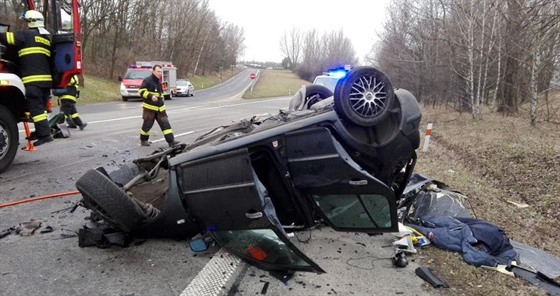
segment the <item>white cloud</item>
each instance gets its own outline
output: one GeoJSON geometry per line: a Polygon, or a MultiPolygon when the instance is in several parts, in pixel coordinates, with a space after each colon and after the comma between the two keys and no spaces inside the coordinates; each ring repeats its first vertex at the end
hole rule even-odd
{"type": "Polygon", "coordinates": [[[244,28],[245,32],[245,55],[242,59],[251,60],[280,62],[283,56],[279,48],[279,42],[284,33],[295,27],[303,31],[317,29],[320,33],[343,30],[345,35],[350,38],[358,56],[361,60],[368,53],[377,39],[377,33],[381,32],[383,23],[385,19],[385,7],[389,0],[342,0],[338,1],[324,0],[209,0],[210,7],[222,21],[244,28]]]}

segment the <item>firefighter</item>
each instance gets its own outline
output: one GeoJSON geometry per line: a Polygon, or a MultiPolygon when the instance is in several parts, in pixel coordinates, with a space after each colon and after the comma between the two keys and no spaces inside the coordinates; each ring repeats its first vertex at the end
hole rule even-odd
{"type": "Polygon", "coordinates": [[[50,93],[50,89],[52,85],[52,79],[50,63],[51,55],[51,41],[50,34],[44,27],[44,20],[43,16],[40,12],[33,10],[27,10],[21,18],[27,22],[28,29],[15,32],[10,32],[0,33],[0,43],[17,48],[18,52],[19,61],[18,65],[20,69],[22,81],[25,87],[28,109],[35,127],[35,131],[28,137],[28,140],[36,140],[33,145],[38,146],[50,142],[54,140],[50,133],[47,112],[45,109],[50,93]]]}
{"type": "Polygon", "coordinates": [[[164,104],[161,80],[163,73],[161,65],[156,64],[152,68],[152,74],[144,79],[138,91],[143,100],[143,124],[140,133],[141,146],[150,146],[149,137],[149,132],[155,121],[157,121],[170,148],[171,147],[180,143],[174,140],[174,136],[168,118],[166,111],[166,107],[164,104]]]}
{"type": "Polygon", "coordinates": [[[66,120],[68,128],[78,128],[82,131],[87,125],[87,123],[83,122],[79,116],[76,106],[77,100],[79,97],[79,77],[76,75],[74,75],[67,86],[64,90],[59,97],[60,99],[60,109],[62,113],[64,113],[66,120]]]}

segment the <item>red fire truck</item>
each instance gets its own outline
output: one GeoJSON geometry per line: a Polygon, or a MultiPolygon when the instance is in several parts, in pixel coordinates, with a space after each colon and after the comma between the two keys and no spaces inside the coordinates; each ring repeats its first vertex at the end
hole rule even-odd
{"type": "MultiPolygon", "coordinates": [[[[51,34],[51,55],[54,63],[53,88],[64,88],[69,82],[72,76],[82,74],[81,32],[78,0],[22,0],[19,4],[14,1],[8,1],[4,3],[3,12],[8,12],[4,21],[15,20],[27,10],[37,10],[43,14],[46,28],[51,34]]],[[[28,110],[27,101],[25,95],[25,89],[20,77],[17,65],[18,54],[15,48],[0,45],[0,53],[1,57],[0,70],[0,173],[7,169],[15,157],[19,144],[18,123],[26,120],[25,114],[28,110]]],[[[10,32],[10,26],[15,24],[0,24],[0,32],[10,32]]]]}
{"type": "Polygon", "coordinates": [[[171,100],[175,94],[177,86],[176,80],[176,73],[177,69],[171,62],[157,61],[137,61],[136,63],[129,66],[124,76],[119,76],[119,81],[121,81],[120,92],[123,102],[133,98],[140,99],[138,92],[140,86],[144,78],[149,77],[152,73],[152,67],[157,64],[162,66],[163,73],[162,80],[162,87],[164,91],[164,100],[171,100]]]}

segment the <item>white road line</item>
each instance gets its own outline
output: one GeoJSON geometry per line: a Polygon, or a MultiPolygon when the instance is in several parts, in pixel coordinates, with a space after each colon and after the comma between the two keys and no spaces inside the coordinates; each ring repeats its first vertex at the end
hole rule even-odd
{"type": "Polygon", "coordinates": [[[180,295],[181,296],[216,296],[224,292],[224,287],[240,264],[241,260],[234,255],[228,253],[222,249],[220,249],[197,275],[180,295]]]}

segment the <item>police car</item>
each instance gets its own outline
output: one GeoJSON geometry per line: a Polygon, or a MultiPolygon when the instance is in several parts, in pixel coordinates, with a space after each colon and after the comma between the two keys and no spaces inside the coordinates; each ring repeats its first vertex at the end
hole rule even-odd
{"type": "Polygon", "coordinates": [[[337,84],[340,79],[346,77],[347,74],[350,69],[350,65],[349,67],[348,65],[343,68],[340,68],[332,69],[322,75],[317,75],[313,82],[314,85],[319,85],[324,86],[330,90],[334,93],[337,84]]]}

